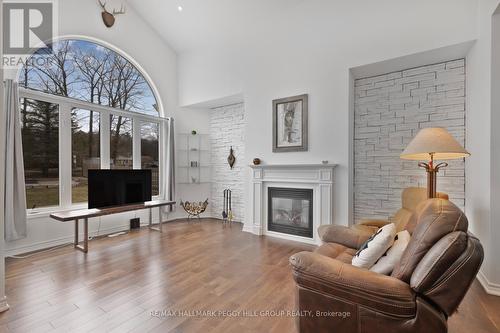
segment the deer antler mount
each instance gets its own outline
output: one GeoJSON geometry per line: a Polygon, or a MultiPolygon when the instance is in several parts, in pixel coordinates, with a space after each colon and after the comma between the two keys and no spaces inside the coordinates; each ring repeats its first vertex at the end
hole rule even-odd
{"type": "Polygon", "coordinates": [[[123,4],[121,5],[120,10],[113,9],[113,10],[114,11],[110,12],[106,9],[106,2],[102,2],[101,0],[98,0],[99,4],[103,10],[101,14],[105,26],[109,28],[113,26],[115,22],[115,16],[126,13],[125,6],[124,8],[123,4]]]}

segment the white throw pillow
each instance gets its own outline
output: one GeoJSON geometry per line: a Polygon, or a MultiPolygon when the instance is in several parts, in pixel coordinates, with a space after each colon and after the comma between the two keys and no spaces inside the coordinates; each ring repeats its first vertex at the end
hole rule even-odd
{"type": "Polygon", "coordinates": [[[352,259],[352,265],[355,266],[368,269],[372,267],[377,261],[391,246],[393,244],[396,233],[396,227],[394,223],[390,223],[382,227],[363,244],[352,259]]]}
{"type": "Polygon", "coordinates": [[[370,270],[381,274],[389,275],[393,270],[396,264],[400,261],[403,254],[410,241],[411,236],[407,230],[404,230],[396,234],[395,239],[393,244],[382,257],[378,260],[376,264],[370,268],[370,270]]]}

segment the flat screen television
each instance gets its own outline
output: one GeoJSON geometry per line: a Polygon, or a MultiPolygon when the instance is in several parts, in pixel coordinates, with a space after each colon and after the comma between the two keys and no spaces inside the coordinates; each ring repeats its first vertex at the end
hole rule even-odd
{"type": "Polygon", "coordinates": [[[131,204],[141,203],[152,200],[152,179],[151,170],[88,170],[88,205],[89,209],[94,208],[102,208],[126,205],[131,204]]]}

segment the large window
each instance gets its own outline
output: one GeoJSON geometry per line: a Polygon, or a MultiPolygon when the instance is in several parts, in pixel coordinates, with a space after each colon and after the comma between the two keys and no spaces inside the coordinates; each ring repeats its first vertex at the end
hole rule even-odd
{"type": "Polygon", "coordinates": [[[59,116],[58,105],[37,100],[22,98],[20,102],[21,108],[22,134],[26,187],[27,207],[33,209],[38,207],[51,206],[57,206],[59,202],[59,116]]]}
{"type": "Polygon", "coordinates": [[[35,52],[20,72],[21,99],[22,129],[27,201],[29,209],[48,207],[68,207],[74,204],[83,204],[88,201],[88,170],[101,168],[120,169],[151,169],[153,173],[153,195],[159,195],[160,164],[159,153],[159,128],[164,119],[160,118],[158,104],[150,85],[138,69],[123,56],[110,49],[86,40],[62,40],[52,43],[53,53],[35,52]]]}

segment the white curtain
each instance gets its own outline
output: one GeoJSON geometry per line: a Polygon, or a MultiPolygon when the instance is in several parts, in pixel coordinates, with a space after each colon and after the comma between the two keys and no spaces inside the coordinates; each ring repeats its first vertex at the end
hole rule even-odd
{"type": "MultiPolygon", "coordinates": [[[[164,144],[165,149],[164,174],[164,180],[162,183],[162,191],[164,200],[175,201],[175,141],[174,120],[173,118],[169,118],[165,126],[164,144]]],[[[166,210],[171,211],[173,210],[173,207],[168,207],[167,205],[166,210]]]]}
{"type": "Polygon", "coordinates": [[[18,88],[17,83],[10,80],[5,80],[5,93],[4,110],[6,118],[5,145],[5,161],[1,161],[5,164],[5,208],[3,213],[5,220],[5,240],[10,241],[26,237],[27,233],[26,200],[24,170],[21,130],[18,88]]]}

